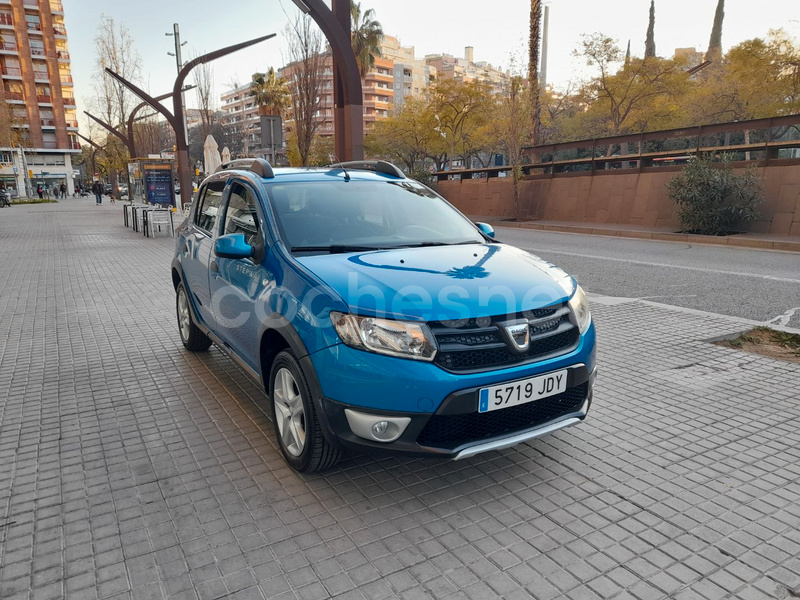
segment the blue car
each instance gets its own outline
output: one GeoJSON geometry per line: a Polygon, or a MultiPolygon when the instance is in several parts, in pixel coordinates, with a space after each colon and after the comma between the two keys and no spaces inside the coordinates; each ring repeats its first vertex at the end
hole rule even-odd
{"type": "Polygon", "coordinates": [[[332,467],[347,449],[459,459],[517,444],[584,420],[590,407],[595,376],[595,330],[585,294],[569,274],[529,253],[497,241],[489,224],[474,224],[431,189],[407,177],[394,165],[381,161],[361,161],[314,169],[273,169],[265,160],[249,159],[229,162],[202,183],[187,220],[178,228],[172,271],[180,336],[186,349],[205,352],[213,342],[267,389],[277,441],[288,464],[301,473],[332,467]]]}

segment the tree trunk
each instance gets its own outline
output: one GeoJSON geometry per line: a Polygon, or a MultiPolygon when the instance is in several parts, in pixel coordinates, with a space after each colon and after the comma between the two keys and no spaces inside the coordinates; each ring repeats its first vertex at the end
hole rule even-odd
{"type": "Polygon", "coordinates": [[[531,92],[532,120],[531,125],[531,143],[536,144],[539,140],[541,124],[541,92],[539,82],[540,39],[541,27],[542,5],[541,0],[531,0],[530,23],[528,79],[531,92]]]}

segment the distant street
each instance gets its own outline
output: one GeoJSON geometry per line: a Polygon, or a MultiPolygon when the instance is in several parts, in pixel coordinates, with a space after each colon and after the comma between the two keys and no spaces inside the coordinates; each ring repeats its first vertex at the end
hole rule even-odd
{"type": "Polygon", "coordinates": [[[498,228],[497,238],[530,251],[562,267],[577,278],[588,292],[611,296],[646,299],[656,302],[766,322],[772,320],[785,326],[800,328],[800,254],[751,250],[738,248],[630,239],[507,228],[498,228]]]}

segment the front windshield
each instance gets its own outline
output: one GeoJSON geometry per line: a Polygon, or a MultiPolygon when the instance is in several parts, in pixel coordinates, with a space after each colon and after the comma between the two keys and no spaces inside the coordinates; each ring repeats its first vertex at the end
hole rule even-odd
{"type": "Polygon", "coordinates": [[[270,186],[269,193],[273,209],[284,243],[292,252],[336,250],[342,251],[447,244],[480,243],[486,241],[472,224],[439,197],[421,184],[407,180],[386,182],[341,180],[289,183],[270,186]]]}

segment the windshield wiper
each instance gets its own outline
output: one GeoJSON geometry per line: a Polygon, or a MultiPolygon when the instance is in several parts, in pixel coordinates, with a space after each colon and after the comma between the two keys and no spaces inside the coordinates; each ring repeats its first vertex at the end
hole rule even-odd
{"type": "Polygon", "coordinates": [[[382,250],[385,248],[371,246],[347,245],[343,244],[330,244],[332,245],[300,246],[294,246],[290,248],[291,252],[323,252],[336,253],[357,252],[377,250],[382,250]]]}
{"type": "Polygon", "coordinates": [[[397,246],[393,246],[393,248],[407,248],[424,247],[445,246],[462,245],[475,244],[479,244],[484,243],[476,240],[475,240],[464,240],[466,241],[456,242],[428,241],[416,243],[405,244],[397,246]]]}

